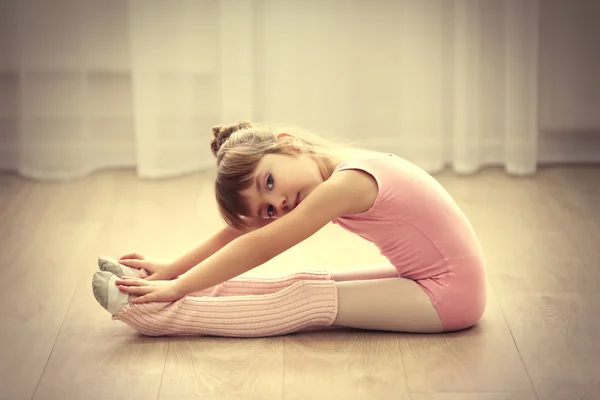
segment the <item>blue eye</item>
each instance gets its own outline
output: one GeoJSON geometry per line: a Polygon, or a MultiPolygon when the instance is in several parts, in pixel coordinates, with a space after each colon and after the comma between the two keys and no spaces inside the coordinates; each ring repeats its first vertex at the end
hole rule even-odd
{"type": "Polygon", "coordinates": [[[266,182],[266,187],[270,190],[272,190],[273,183],[273,179],[272,175],[268,175],[266,182]]]}

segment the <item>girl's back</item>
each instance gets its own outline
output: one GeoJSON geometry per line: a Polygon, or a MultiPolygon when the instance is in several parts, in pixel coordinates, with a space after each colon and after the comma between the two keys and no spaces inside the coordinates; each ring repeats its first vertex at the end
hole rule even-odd
{"type": "Polygon", "coordinates": [[[383,255],[388,258],[397,269],[400,275],[412,279],[420,279],[433,276],[445,271],[446,263],[454,259],[472,258],[476,263],[481,261],[481,249],[471,225],[455,201],[437,180],[419,167],[400,157],[386,153],[364,153],[362,157],[343,162],[335,169],[334,174],[340,171],[351,169],[361,170],[370,175],[378,182],[378,196],[371,209],[363,213],[337,218],[333,222],[377,245],[383,255]]]}

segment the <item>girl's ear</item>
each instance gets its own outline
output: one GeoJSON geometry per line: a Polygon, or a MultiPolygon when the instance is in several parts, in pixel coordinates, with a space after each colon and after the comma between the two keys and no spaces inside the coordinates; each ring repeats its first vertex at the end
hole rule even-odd
{"type": "Polygon", "coordinates": [[[290,134],[286,133],[278,133],[276,137],[278,141],[282,141],[291,148],[293,152],[301,153],[302,151],[302,145],[300,140],[296,137],[290,134]]]}

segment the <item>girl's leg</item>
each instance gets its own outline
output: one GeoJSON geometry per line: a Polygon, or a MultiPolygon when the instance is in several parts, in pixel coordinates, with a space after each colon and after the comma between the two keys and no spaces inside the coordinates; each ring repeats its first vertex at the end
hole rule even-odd
{"type": "Polygon", "coordinates": [[[398,278],[398,273],[395,267],[390,264],[374,264],[372,265],[359,266],[342,268],[340,269],[336,269],[329,271],[332,280],[339,282],[346,281],[368,280],[388,278],[398,278]]]}
{"type": "Polygon", "coordinates": [[[384,278],[386,279],[337,282],[339,307],[334,325],[361,329],[419,333],[434,333],[441,332],[443,328],[440,318],[429,297],[421,287],[414,281],[402,278],[384,278]]]}
{"type": "MultiPolygon", "coordinates": [[[[188,335],[234,337],[262,337],[275,336],[307,330],[330,327],[334,321],[337,314],[337,290],[335,281],[299,281],[286,288],[274,293],[259,295],[229,296],[222,297],[200,296],[188,296],[172,303],[161,303],[157,302],[134,305],[125,303],[119,312],[113,312],[113,319],[122,321],[147,336],[188,335]]],[[[107,297],[110,301],[110,296],[97,296],[97,299],[107,297]]],[[[109,285],[108,290],[115,290],[109,285]]]]}
{"type": "MultiPolygon", "coordinates": [[[[268,294],[218,297],[197,297],[189,296],[172,303],[149,303],[131,306],[125,298],[121,307],[109,307],[114,319],[121,320],[143,334],[153,336],[176,335],[201,335],[239,337],[256,337],[273,336],[308,330],[322,329],[333,326],[375,330],[407,332],[441,332],[442,326],[436,312],[424,291],[414,282],[400,278],[385,278],[371,280],[336,282],[331,280],[315,281],[299,281],[277,292],[268,294]]],[[[105,285],[95,285],[96,299],[107,299],[108,304],[119,304],[113,299],[123,295],[111,282],[115,278],[110,278],[105,285]],[[100,287],[109,292],[97,293],[100,287]]]]}

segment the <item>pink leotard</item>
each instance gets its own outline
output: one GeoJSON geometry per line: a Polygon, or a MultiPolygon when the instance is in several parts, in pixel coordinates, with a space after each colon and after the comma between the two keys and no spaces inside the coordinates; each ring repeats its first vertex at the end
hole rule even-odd
{"type": "Polygon", "coordinates": [[[349,169],[361,170],[371,175],[378,183],[378,195],[372,207],[365,212],[335,219],[333,222],[375,244],[396,269],[399,277],[411,279],[420,285],[430,298],[440,317],[444,331],[465,329],[477,323],[484,312],[486,300],[484,261],[481,246],[469,221],[448,192],[429,174],[415,165],[394,154],[377,154],[338,165],[334,173],[349,169]]]}

